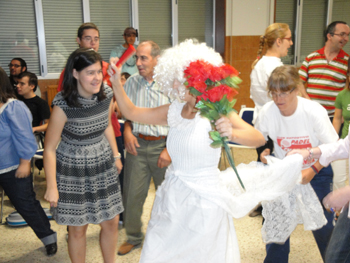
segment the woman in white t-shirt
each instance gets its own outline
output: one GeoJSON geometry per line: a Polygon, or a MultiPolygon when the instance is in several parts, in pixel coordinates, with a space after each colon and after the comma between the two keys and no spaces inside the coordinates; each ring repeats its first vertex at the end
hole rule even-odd
{"type": "MultiPolygon", "coordinates": [[[[268,81],[268,93],[272,96],[273,101],[266,103],[262,108],[258,116],[255,127],[258,130],[263,134],[267,141],[268,136],[273,140],[275,157],[283,159],[288,152],[294,149],[305,149],[318,146],[322,144],[335,142],[338,140],[338,136],[329,119],[326,111],[319,103],[302,98],[298,96],[298,86],[301,82],[296,68],[291,66],[280,66],[273,71],[268,81]]],[[[333,215],[329,213],[321,206],[320,202],[331,190],[333,175],[331,166],[323,167],[319,162],[313,158],[309,158],[304,160],[302,171],[302,176],[301,185],[297,185],[292,191],[287,199],[290,208],[285,216],[286,220],[283,223],[286,227],[291,226],[291,230],[299,223],[303,223],[305,229],[312,230],[321,255],[324,258],[325,251],[333,229],[333,215]]],[[[288,262],[289,248],[289,239],[283,244],[279,244],[273,243],[266,246],[267,255],[264,262],[276,262],[283,263],[288,262]]],[[[262,152],[260,159],[265,162],[265,156],[271,153],[268,148],[262,152]]],[[[275,202],[276,210],[278,214],[278,207],[284,208],[286,204],[283,200],[279,203],[275,202]]],[[[274,226],[268,229],[274,229],[274,226]]],[[[263,202],[264,210],[265,206],[263,202]]]]}
{"type": "Polygon", "coordinates": [[[251,82],[250,93],[255,105],[254,120],[256,120],[257,116],[263,105],[272,99],[268,96],[267,87],[267,82],[270,75],[275,68],[283,65],[281,58],[287,56],[289,48],[293,45],[291,32],[288,25],[284,23],[275,23],[268,26],[264,35],[260,37],[260,43],[257,58],[252,65],[252,71],[250,76],[251,82]],[[266,47],[266,52],[264,56],[261,54],[266,47]]]}
{"type": "MultiPolygon", "coordinates": [[[[266,27],[265,34],[260,37],[259,49],[257,54],[257,58],[252,65],[252,71],[250,77],[251,81],[250,94],[251,99],[254,101],[255,105],[253,120],[254,124],[259,112],[265,103],[266,103],[272,100],[268,95],[267,88],[267,81],[273,70],[277,67],[283,65],[281,58],[287,56],[289,48],[293,45],[291,32],[288,25],[284,23],[274,23],[266,27]],[[263,50],[267,50],[264,56],[262,56],[263,50]]],[[[272,153],[273,147],[273,142],[268,138],[266,145],[257,148],[258,160],[256,161],[260,161],[260,155],[261,153],[267,146],[272,153]]],[[[261,214],[261,206],[249,214],[251,216],[255,216],[261,214]]]]}

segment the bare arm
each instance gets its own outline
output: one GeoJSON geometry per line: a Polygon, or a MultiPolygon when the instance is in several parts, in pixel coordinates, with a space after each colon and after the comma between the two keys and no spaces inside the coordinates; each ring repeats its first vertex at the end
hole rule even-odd
{"type": "Polygon", "coordinates": [[[215,124],[217,129],[222,136],[228,136],[229,140],[243,145],[257,147],[261,146],[265,144],[265,140],[262,134],[252,126],[247,123],[240,118],[237,114],[233,112],[227,117],[222,117],[218,120],[217,120],[215,124]]]}
{"type": "Polygon", "coordinates": [[[113,89],[116,100],[121,111],[126,119],[146,124],[161,125],[167,125],[167,115],[169,107],[169,104],[154,108],[144,108],[136,107],[130,100],[126,94],[121,84],[120,77],[120,71],[115,65],[118,60],[117,58],[110,58],[110,66],[107,73],[111,76],[110,79],[113,89]]]}
{"type": "Polygon", "coordinates": [[[28,177],[31,173],[30,172],[30,162],[31,160],[20,159],[20,162],[18,167],[15,173],[15,177],[18,178],[24,178],[28,177]]]}
{"type": "Polygon", "coordinates": [[[45,138],[44,157],[45,162],[44,163],[44,167],[47,184],[47,188],[44,197],[50,204],[52,206],[56,207],[58,200],[59,196],[57,188],[56,175],[56,148],[59,142],[61,137],[62,131],[67,120],[66,116],[62,109],[57,106],[54,106],[51,117],[51,121],[49,126],[48,126],[45,138]]]}
{"type": "MultiPolygon", "coordinates": [[[[112,99],[109,109],[109,121],[108,126],[105,131],[104,133],[109,143],[113,153],[113,156],[118,156],[119,154],[117,146],[114,132],[113,127],[111,123],[111,114],[114,113],[114,103],[112,99]]],[[[120,158],[118,158],[117,160],[116,158],[115,164],[117,168],[118,172],[119,175],[122,169],[122,164],[120,158]]]]}
{"type": "Polygon", "coordinates": [[[341,125],[342,123],[342,109],[335,108],[335,112],[333,120],[333,126],[336,132],[339,134],[341,125]]]}
{"type": "Polygon", "coordinates": [[[43,124],[39,126],[33,127],[33,132],[45,132],[47,129],[49,121],[49,119],[45,119],[43,122],[43,124]]]}

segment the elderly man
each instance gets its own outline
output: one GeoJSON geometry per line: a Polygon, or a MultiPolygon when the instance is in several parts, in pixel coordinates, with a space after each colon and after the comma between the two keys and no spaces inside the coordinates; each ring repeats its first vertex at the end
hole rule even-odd
{"type": "Polygon", "coordinates": [[[325,38],[326,42],[324,47],[308,55],[302,65],[299,71],[300,76],[305,85],[305,89],[300,90],[304,97],[317,101],[326,109],[330,118],[334,116],[335,109],[334,105],[336,97],[341,90],[345,87],[347,71],[347,62],[349,58],[348,54],[341,49],[348,43],[350,31],[349,27],[344,21],[335,21],[328,25],[325,31],[325,38]]]}
{"type": "MultiPolygon", "coordinates": [[[[91,48],[98,52],[100,40],[100,36],[98,27],[93,23],[83,23],[78,29],[77,36],[76,40],[80,48],[91,48]]],[[[107,70],[109,65],[110,64],[102,60],[102,68],[104,79],[103,77],[103,82],[111,87],[112,86],[109,80],[109,75],[107,74],[107,70]]],[[[65,68],[61,73],[58,85],[58,91],[62,91],[62,84],[64,76],[65,68]]]]}
{"type": "MultiPolygon", "coordinates": [[[[129,45],[133,45],[136,49],[137,47],[138,46],[134,45],[135,41],[137,36],[138,38],[138,34],[137,30],[132,27],[127,27],[124,31],[123,37],[125,41],[125,43],[114,48],[111,52],[110,57],[116,57],[120,58],[129,46],[129,45]]],[[[138,72],[138,69],[136,65],[136,57],[132,56],[123,64],[122,69],[122,73],[126,72],[130,74],[131,75],[138,72]]]]}
{"type": "MultiPolygon", "coordinates": [[[[141,230],[142,225],[141,218],[143,207],[148,191],[150,182],[152,177],[156,188],[161,184],[164,178],[166,167],[170,164],[171,160],[166,148],[166,137],[168,133],[168,127],[164,126],[144,125],[144,124],[126,121],[124,129],[124,141],[127,152],[125,165],[123,198],[125,211],[124,214],[124,224],[127,236],[127,241],[122,244],[118,252],[119,255],[124,255],[128,253],[133,249],[140,246],[144,236],[141,230]]],[[[153,72],[160,54],[160,49],[158,45],[152,41],[144,41],[138,47],[136,53],[136,64],[139,72],[130,77],[127,81],[124,86],[125,91],[130,99],[136,106],[143,107],[155,107],[170,103],[169,98],[162,93],[159,86],[153,79],[153,72]]]]}

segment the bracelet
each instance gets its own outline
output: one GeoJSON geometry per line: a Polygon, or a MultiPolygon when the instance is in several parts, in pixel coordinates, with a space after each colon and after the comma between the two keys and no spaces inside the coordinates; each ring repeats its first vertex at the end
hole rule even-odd
{"type": "Polygon", "coordinates": [[[118,160],[116,159],[121,159],[121,154],[119,152],[117,156],[114,156],[114,161],[118,160]]]}
{"type": "Polygon", "coordinates": [[[313,164],[311,167],[313,171],[317,174],[319,173],[319,171],[313,164]]]}
{"type": "Polygon", "coordinates": [[[311,148],[307,148],[307,149],[309,152],[309,157],[308,155],[307,160],[312,161],[313,157],[313,149],[311,148]]]}

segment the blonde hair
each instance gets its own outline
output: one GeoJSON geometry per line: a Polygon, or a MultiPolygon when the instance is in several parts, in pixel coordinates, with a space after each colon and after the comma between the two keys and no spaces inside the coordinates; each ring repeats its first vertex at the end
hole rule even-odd
{"type": "Polygon", "coordinates": [[[282,23],[273,23],[266,28],[265,33],[264,35],[260,36],[259,48],[257,54],[257,59],[253,62],[252,66],[252,70],[254,68],[256,64],[262,56],[262,53],[266,43],[266,48],[268,49],[272,47],[277,39],[280,38],[284,38],[287,34],[289,28],[288,24],[282,23]]]}
{"type": "Polygon", "coordinates": [[[275,68],[274,70],[271,74],[269,78],[267,83],[269,95],[272,92],[280,91],[282,92],[286,92],[290,91],[294,89],[298,89],[298,87],[301,83],[301,80],[296,67],[287,65],[286,65],[275,68]]]}

